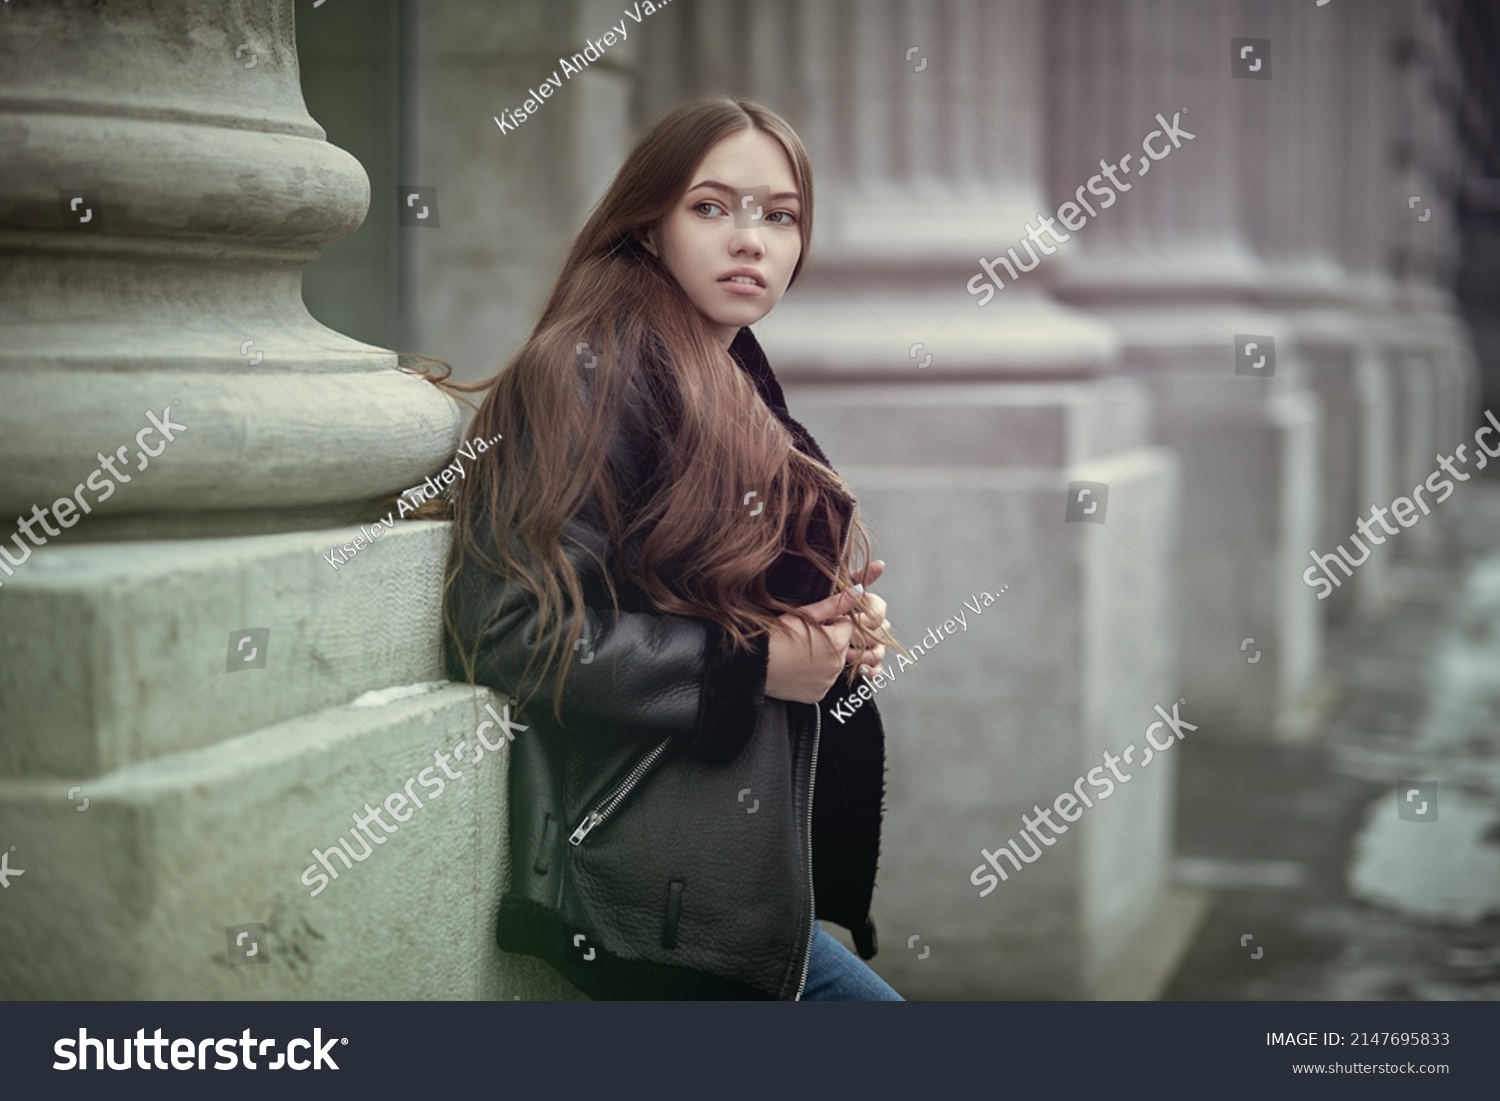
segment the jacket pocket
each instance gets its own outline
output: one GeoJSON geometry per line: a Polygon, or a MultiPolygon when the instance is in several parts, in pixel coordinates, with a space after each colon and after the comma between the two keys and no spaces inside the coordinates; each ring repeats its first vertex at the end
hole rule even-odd
{"type": "Polygon", "coordinates": [[[670,880],[668,886],[666,910],[662,939],[662,948],[671,950],[676,948],[682,894],[685,883],[681,880],[670,880]]]}
{"type": "Polygon", "coordinates": [[[610,817],[644,778],[665,752],[672,739],[669,735],[642,758],[630,771],[625,778],[591,808],[569,837],[570,844],[576,847],[580,845],[588,834],[610,817]]]}
{"type": "Polygon", "coordinates": [[[544,829],[533,866],[533,871],[539,875],[546,875],[549,871],[560,822],[549,813],[545,813],[544,829]]]}

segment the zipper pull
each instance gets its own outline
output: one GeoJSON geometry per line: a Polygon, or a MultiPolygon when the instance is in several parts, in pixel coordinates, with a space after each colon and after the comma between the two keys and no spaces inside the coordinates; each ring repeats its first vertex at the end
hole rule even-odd
{"type": "Polygon", "coordinates": [[[569,842],[574,846],[580,845],[583,840],[603,819],[596,811],[591,810],[586,817],[569,837],[569,842]]]}

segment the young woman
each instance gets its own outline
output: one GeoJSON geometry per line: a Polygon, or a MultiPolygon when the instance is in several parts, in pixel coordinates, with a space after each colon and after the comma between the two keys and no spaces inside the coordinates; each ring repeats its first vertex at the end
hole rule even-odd
{"type": "Polygon", "coordinates": [[[653,128],[633,151],[576,239],[533,333],[508,367],[489,383],[472,431],[504,442],[459,485],[444,605],[452,674],[517,698],[523,730],[509,744],[509,865],[497,924],[500,947],[541,957],[594,998],[901,999],[816,922],[819,917],[848,926],[863,960],[877,952],[870,912],[883,807],[884,735],[873,701],[836,720],[828,711],[895,646],[881,598],[863,590],[882,574],[882,562],[851,570],[851,543],[871,548],[850,492],[806,430],[788,414],[780,387],[748,326],[768,314],[804,267],[812,228],[812,179],[805,147],[784,119],[750,100],[716,99],[679,108],[653,128]]]}

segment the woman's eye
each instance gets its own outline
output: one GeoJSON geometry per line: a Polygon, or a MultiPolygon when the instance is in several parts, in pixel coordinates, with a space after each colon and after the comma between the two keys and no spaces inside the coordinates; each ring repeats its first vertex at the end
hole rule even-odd
{"type": "Polygon", "coordinates": [[[788,225],[792,225],[796,224],[796,216],[788,211],[776,211],[771,214],[766,216],[766,220],[768,221],[779,216],[785,218],[785,220],[776,224],[788,225]]]}
{"type": "Polygon", "coordinates": [[[695,211],[706,216],[710,213],[714,211],[721,213],[725,213],[724,208],[716,202],[708,200],[703,200],[693,206],[695,211]],[[704,207],[711,208],[709,212],[704,212],[704,207]]]}

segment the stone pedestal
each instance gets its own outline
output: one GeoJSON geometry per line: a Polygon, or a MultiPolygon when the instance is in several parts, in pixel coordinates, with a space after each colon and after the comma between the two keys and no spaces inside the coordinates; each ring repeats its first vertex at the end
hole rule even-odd
{"type": "Polygon", "coordinates": [[[974,381],[949,374],[927,386],[859,382],[796,385],[788,399],[856,489],[888,570],[878,589],[888,601],[894,630],[918,658],[905,668],[888,652],[895,676],[876,696],[888,733],[887,811],[875,911],[883,948],[873,965],[907,998],[1089,998],[1131,962],[1130,945],[1152,919],[1170,875],[1175,764],[1170,754],[1153,762],[1053,841],[1043,857],[982,897],[971,877],[985,850],[1004,845],[1038,804],[1047,807],[1110,752],[1118,757],[1156,717],[1153,705],[1172,706],[1178,608],[1165,579],[1175,565],[1178,464],[1170,450],[1145,445],[1150,413],[1140,387],[1125,379],[1040,383],[974,381]],[[1103,523],[1067,521],[1068,486],[1076,481],[1107,485],[1103,523]]]}
{"type": "MultiPolygon", "coordinates": [[[[1209,3],[1198,20],[1182,20],[1164,6],[1137,1],[1098,7],[1069,1],[1049,6],[1053,94],[1049,171],[1052,205],[1073,197],[1075,185],[1100,187],[1108,165],[1120,182],[1112,208],[1103,208],[1064,249],[1058,282],[1059,295],[1108,319],[1122,335],[1124,371],[1148,385],[1153,401],[1152,441],[1173,447],[1183,459],[1182,549],[1173,580],[1178,588],[1184,633],[1181,691],[1222,737],[1268,739],[1295,733],[1313,719],[1320,690],[1322,626],[1312,591],[1301,580],[1319,517],[1319,408],[1294,341],[1278,333],[1285,318],[1264,305],[1273,274],[1248,245],[1239,214],[1255,158],[1246,152],[1241,98],[1276,95],[1268,80],[1227,78],[1232,60],[1226,27],[1237,18],[1236,4],[1209,3]]],[[[1299,281],[1313,284],[1324,267],[1312,262],[1296,264],[1299,281]]]]}
{"type": "MultiPolygon", "coordinates": [[[[1359,517],[1368,517],[1372,504],[1386,504],[1412,487],[1399,488],[1394,473],[1394,444],[1399,394],[1392,391],[1392,383],[1401,377],[1389,368],[1372,333],[1370,318],[1357,309],[1316,311],[1292,321],[1295,345],[1309,385],[1318,397],[1321,421],[1318,470],[1322,502],[1314,537],[1317,552],[1324,555],[1340,545],[1355,550],[1348,541],[1359,517]]],[[[1393,594],[1391,583],[1392,547],[1377,551],[1350,578],[1338,573],[1341,585],[1319,602],[1331,617],[1378,615],[1392,606],[1393,594]]]]}
{"type": "Polygon", "coordinates": [[[29,556],[3,531],[16,556],[0,584],[0,832],[14,877],[0,907],[0,998],[485,998],[563,990],[506,968],[492,942],[503,838],[503,760],[478,759],[446,795],[401,819],[385,800],[440,749],[473,739],[480,698],[440,680],[438,605],[447,526],[405,522],[335,571],[324,557],[384,511],[368,503],[417,483],[445,462],[459,441],[460,411],[434,388],[397,370],[394,353],[350,340],[314,322],[300,302],[300,272],[322,244],[357,226],[371,198],[360,164],[329,144],[301,104],[291,2],[129,1],[107,5],[12,5],[0,32],[6,127],[0,171],[0,329],[0,515],[42,510],[64,527],[34,523],[29,556]],[[304,870],[377,802],[401,823],[317,895],[304,870]]]}

